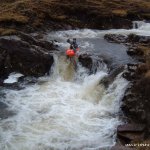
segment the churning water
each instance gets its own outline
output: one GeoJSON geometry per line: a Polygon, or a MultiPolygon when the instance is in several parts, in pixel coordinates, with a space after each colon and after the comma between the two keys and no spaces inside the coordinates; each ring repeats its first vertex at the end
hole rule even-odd
{"type": "MultiPolygon", "coordinates": [[[[73,65],[62,55],[54,55],[55,61],[53,68],[51,71],[51,77],[47,76],[39,78],[37,83],[33,84],[27,85],[25,89],[17,91],[13,90],[6,90],[5,88],[6,97],[3,101],[7,104],[9,109],[16,113],[15,115],[6,119],[0,120],[0,150],[89,150],[108,149],[115,143],[116,129],[121,122],[118,117],[118,113],[120,108],[120,101],[128,84],[128,82],[119,74],[113,82],[107,89],[99,82],[108,74],[106,65],[103,63],[98,66],[97,73],[89,75],[87,70],[79,64],[75,72],[73,65]]],[[[74,31],[58,32],[52,35],[53,37],[62,38],[74,37],[95,38],[108,33],[121,33],[127,34],[135,32],[141,34],[143,30],[148,34],[145,30],[149,28],[148,24],[141,24],[139,29],[125,30],[96,31],[92,30],[80,30],[74,31]]],[[[93,44],[86,40],[81,43],[81,47],[85,49],[89,48],[91,50],[95,49],[93,44]]],[[[69,45],[64,45],[62,40],[62,46],[66,47],[69,45]]],[[[120,48],[116,46],[115,49],[120,48]]]]}
{"type": "Polygon", "coordinates": [[[128,83],[128,82],[119,75],[109,88],[105,89],[99,82],[107,75],[106,67],[104,64],[104,69],[102,68],[95,74],[88,75],[87,70],[78,64],[78,68],[75,73],[73,66],[62,56],[55,56],[55,62],[51,76],[52,77],[45,77],[39,78],[38,83],[33,85],[28,86],[24,89],[19,91],[9,90],[5,91],[6,95],[5,103],[9,104],[9,109],[15,111],[16,115],[10,118],[0,121],[0,150],[55,150],[78,149],[95,149],[108,147],[114,144],[115,140],[115,132],[117,125],[121,123],[117,116],[120,104],[120,100],[128,83]]]}

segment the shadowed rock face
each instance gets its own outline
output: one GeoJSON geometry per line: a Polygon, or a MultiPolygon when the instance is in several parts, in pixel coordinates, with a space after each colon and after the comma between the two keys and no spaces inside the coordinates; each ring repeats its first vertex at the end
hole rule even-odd
{"type": "MultiPolygon", "coordinates": [[[[136,64],[127,64],[126,69],[123,74],[123,77],[130,81],[131,81],[131,85],[127,90],[125,95],[123,99],[121,108],[123,112],[127,118],[128,123],[132,123],[130,124],[124,125],[120,127],[118,127],[118,139],[123,145],[127,143],[133,143],[136,141],[142,141],[150,135],[150,82],[150,37],[148,36],[143,36],[139,35],[131,34],[126,37],[124,36],[111,34],[107,34],[104,38],[110,42],[119,43],[123,43],[127,45],[128,47],[127,54],[135,58],[140,61],[136,64]],[[135,131],[141,127],[141,123],[146,127],[141,129],[144,129],[142,130],[138,131],[135,131]]],[[[116,148],[118,148],[117,145],[116,148]]]]}
{"type": "Polygon", "coordinates": [[[150,104],[150,93],[149,95],[150,87],[150,78],[148,77],[143,77],[139,79],[141,80],[136,81],[134,85],[130,88],[127,90],[126,95],[125,95],[123,100],[122,109],[127,117],[128,117],[130,121],[133,121],[137,123],[145,123],[147,126],[147,131],[148,129],[147,136],[149,136],[150,130],[150,108],[149,110],[150,104]]]}
{"type": "Polygon", "coordinates": [[[126,43],[127,37],[123,35],[109,34],[105,34],[104,39],[105,39],[110,42],[115,43],[126,43]]]}
{"type": "Polygon", "coordinates": [[[57,49],[52,45],[54,44],[44,41],[40,41],[36,40],[32,37],[28,35],[24,34],[20,34],[19,36],[5,37],[0,38],[0,63],[1,61],[0,75],[3,76],[7,75],[12,72],[19,72],[25,75],[38,76],[45,75],[43,74],[48,73],[54,60],[52,54],[49,52],[57,49]]]}
{"type": "Polygon", "coordinates": [[[89,69],[90,71],[92,68],[92,64],[93,62],[91,57],[89,56],[91,55],[85,54],[81,55],[80,55],[78,59],[79,59],[79,61],[82,65],[83,66],[89,69]]]}

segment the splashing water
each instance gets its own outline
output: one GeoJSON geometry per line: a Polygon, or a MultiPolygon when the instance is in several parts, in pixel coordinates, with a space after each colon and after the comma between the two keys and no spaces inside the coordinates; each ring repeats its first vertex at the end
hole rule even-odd
{"type": "Polygon", "coordinates": [[[86,150],[90,149],[94,150],[102,148],[102,149],[107,148],[113,145],[115,141],[115,131],[117,126],[121,123],[116,114],[119,112],[120,100],[128,84],[128,82],[119,75],[108,89],[99,84],[101,79],[103,79],[107,74],[106,67],[98,69],[97,73],[88,76],[87,70],[78,64],[78,70],[75,72],[72,65],[62,56],[55,56],[55,62],[52,70],[51,77],[45,77],[39,78],[38,83],[28,86],[24,89],[19,91],[9,90],[6,91],[6,98],[4,102],[8,104],[11,110],[15,111],[16,115],[10,118],[0,121],[0,150],[80,150],[86,150]]]}
{"type": "MultiPolygon", "coordinates": [[[[115,132],[117,127],[121,122],[118,117],[118,113],[120,108],[120,101],[127,87],[128,83],[126,80],[121,77],[120,73],[111,85],[106,90],[100,82],[107,74],[107,66],[101,63],[97,64],[97,61],[93,63],[92,69],[98,71],[94,74],[89,75],[87,70],[79,64],[76,72],[75,73],[73,65],[62,56],[54,56],[54,65],[50,77],[42,77],[38,79],[38,83],[32,85],[28,85],[25,89],[19,91],[9,90],[5,90],[6,98],[2,101],[8,105],[10,110],[14,111],[16,115],[7,119],[0,120],[0,150],[92,150],[107,149],[115,143],[115,132]]],[[[83,49],[93,51],[95,48],[93,43],[86,39],[100,39],[104,44],[103,35],[110,33],[127,35],[131,33],[147,36],[150,36],[150,23],[134,21],[133,24],[134,29],[127,30],[123,29],[115,30],[116,29],[102,31],[98,30],[89,30],[91,29],[78,30],[62,31],[48,34],[46,37],[48,40],[54,38],[61,42],[57,44],[65,48],[69,46],[68,44],[63,42],[68,38],[73,38],[85,39],[85,41],[81,41],[80,47],[83,49]]],[[[119,64],[123,58],[128,59],[116,45],[115,49],[118,49],[117,56],[119,55],[119,64]]],[[[17,77],[15,74],[15,82],[17,81],[17,77]]],[[[111,56],[115,54],[110,53],[111,56]]],[[[104,51],[105,47],[103,47],[104,51]]]]}

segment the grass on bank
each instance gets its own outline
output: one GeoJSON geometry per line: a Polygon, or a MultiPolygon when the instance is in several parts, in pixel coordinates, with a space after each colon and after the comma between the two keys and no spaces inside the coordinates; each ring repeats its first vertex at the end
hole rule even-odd
{"type": "Polygon", "coordinates": [[[0,34],[1,36],[12,35],[16,34],[17,31],[15,29],[1,28],[0,29],[0,34]]]}
{"type": "Polygon", "coordinates": [[[105,17],[115,16],[122,17],[126,17],[132,14],[132,16],[139,16],[141,19],[144,15],[145,17],[150,19],[150,1],[148,0],[110,0],[112,1],[106,0],[53,0],[0,0],[1,1],[0,8],[0,27],[7,28],[15,24],[20,25],[27,25],[33,27],[37,26],[39,27],[43,25],[47,22],[54,22],[58,23],[58,21],[60,21],[66,23],[70,22],[75,25],[77,21],[77,25],[82,22],[82,18],[87,17],[92,17],[96,16],[105,17]]]}

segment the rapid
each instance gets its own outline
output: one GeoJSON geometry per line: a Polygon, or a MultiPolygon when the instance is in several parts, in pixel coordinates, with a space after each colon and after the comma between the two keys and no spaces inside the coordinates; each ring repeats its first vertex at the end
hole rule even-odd
{"type": "MultiPolygon", "coordinates": [[[[77,70],[75,70],[73,65],[64,57],[63,52],[54,54],[54,63],[52,68],[50,71],[50,76],[47,75],[38,79],[37,83],[27,85],[24,89],[20,90],[4,89],[6,96],[1,100],[8,105],[8,109],[13,111],[15,115],[6,119],[0,120],[0,150],[97,150],[102,149],[100,150],[108,149],[115,144],[116,132],[117,126],[123,123],[120,119],[119,116],[121,101],[129,82],[122,77],[122,73],[120,73],[110,85],[106,89],[100,81],[105,77],[108,76],[108,67],[103,61],[97,66],[92,66],[97,68],[97,73],[89,74],[88,70],[82,66],[78,61],[77,66],[77,70]]],[[[101,44],[103,41],[103,35],[107,33],[131,33],[144,34],[145,30],[142,32],[144,27],[141,25],[139,29],[125,30],[118,30],[100,31],[90,30],[62,31],[48,34],[45,38],[49,39],[57,37],[61,42],[59,44],[64,50],[68,45],[64,42],[68,38],[76,37],[81,40],[80,46],[83,50],[79,53],[83,53],[89,50],[90,52],[97,53],[98,50],[93,41],[97,42],[97,38],[101,39],[101,44]]],[[[124,55],[116,57],[112,50],[108,49],[105,53],[112,56],[116,65],[119,62],[123,64],[132,61],[130,57],[127,56],[124,50],[119,51],[124,55]]],[[[115,49],[120,48],[120,45],[116,45],[115,49]]],[[[150,26],[144,24],[146,29],[150,26]]],[[[145,34],[149,34],[148,30],[145,34]]]]}

